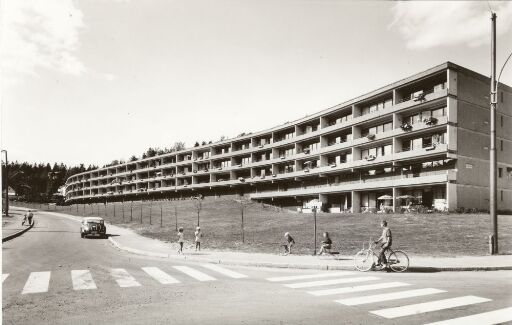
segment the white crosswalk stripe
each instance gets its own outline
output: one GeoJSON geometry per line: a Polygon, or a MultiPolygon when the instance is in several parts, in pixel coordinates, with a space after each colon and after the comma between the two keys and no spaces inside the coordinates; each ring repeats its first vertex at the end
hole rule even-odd
{"type": "Polygon", "coordinates": [[[506,322],[512,321],[512,306],[507,308],[501,309],[488,312],[461,317],[427,324],[425,325],[485,325],[500,324],[506,322]]]}
{"type": "Polygon", "coordinates": [[[9,275],[10,274],[2,274],[2,284],[4,282],[9,275]]]}
{"type": "Polygon", "coordinates": [[[71,270],[71,275],[73,287],[74,290],[80,290],[97,289],[96,285],[93,280],[91,274],[89,270],[71,270]]]}
{"type": "Polygon", "coordinates": [[[328,272],[304,275],[288,276],[277,277],[267,278],[268,281],[275,282],[293,281],[300,280],[319,278],[330,277],[335,277],[339,276],[352,275],[356,274],[356,272],[348,271],[342,271],[338,272],[328,272]]]}
{"type": "Polygon", "coordinates": [[[378,280],[379,278],[378,277],[370,276],[366,276],[364,277],[344,278],[324,280],[319,281],[303,282],[288,284],[283,284],[286,286],[290,288],[306,288],[311,287],[331,285],[338,284],[347,283],[362,282],[378,280]]]}
{"type": "Polygon", "coordinates": [[[30,273],[29,277],[23,289],[22,294],[47,292],[48,290],[51,272],[47,271],[45,272],[34,272],[30,273]]]}
{"type": "Polygon", "coordinates": [[[114,278],[119,286],[123,288],[128,287],[133,287],[140,286],[142,285],[133,278],[125,269],[119,268],[113,268],[115,269],[111,269],[111,274],[114,278]]]}
{"type": "Polygon", "coordinates": [[[317,296],[323,296],[330,295],[351,293],[368,291],[375,290],[393,288],[408,286],[411,284],[400,282],[384,282],[386,283],[381,283],[366,285],[355,286],[338,288],[319,290],[313,291],[308,291],[308,293],[317,296]]]}
{"type": "Polygon", "coordinates": [[[374,311],[371,311],[371,313],[388,319],[424,313],[463,306],[481,303],[491,301],[490,299],[474,296],[464,296],[453,298],[434,301],[423,303],[408,305],[392,308],[383,309],[374,311]]]}
{"type": "Polygon", "coordinates": [[[195,279],[201,281],[212,281],[216,280],[215,278],[208,275],[204,273],[187,266],[172,266],[177,270],[182,272],[195,279]]]}
{"type": "Polygon", "coordinates": [[[179,283],[181,282],[170,275],[160,269],[156,267],[142,267],[142,270],[146,272],[149,275],[162,284],[172,284],[179,283]]]}
{"type": "Polygon", "coordinates": [[[374,295],[358,297],[336,300],[335,301],[341,304],[350,306],[366,304],[394,300],[423,296],[440,293],[443,293],[447,291],[431,288],[424,288],[426,289],[421,289],[402,291],[390,293],[374,295]]]}
{"type": "Polygon", "coordinates": [[[235,279],[246,278],[247,278],[247,275],[242,274],[213,264],[202,264],[202,266],[211,270],[227,276],[235,279]]]}

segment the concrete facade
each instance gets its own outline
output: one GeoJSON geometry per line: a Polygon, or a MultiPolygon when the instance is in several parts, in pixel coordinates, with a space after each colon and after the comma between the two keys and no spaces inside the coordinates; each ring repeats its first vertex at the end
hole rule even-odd
{"type": "MultiPolygon", "coordinates": [[[[448,62],[349,101],[298,120],[259,132],[219,142],[74,175],[66,181],[66,202],[88,202],[102,200],[137,200],[155,197],[186,197],[201,195],[247,194],[253,199],[307,212],[314,206],[321,206],[322,210],[331,212],[417,209],[421,207],[441,210],[463,208],[487,209],[489,205],[489,99],[490,79],[453,63],[448,62]]],[[[500,83],[498,95],[497,130],[498,182],[498,210],[512,210],[512,88],[500,83]]]]}

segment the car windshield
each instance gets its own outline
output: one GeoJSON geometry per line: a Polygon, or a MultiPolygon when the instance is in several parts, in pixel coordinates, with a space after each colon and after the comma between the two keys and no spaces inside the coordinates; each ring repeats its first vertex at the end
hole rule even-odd
{"type": "Polygon", "coordinates": [[[103,224],[103,221],[88,221],[87,223],[90,225],[94,225],[103,224]]]}

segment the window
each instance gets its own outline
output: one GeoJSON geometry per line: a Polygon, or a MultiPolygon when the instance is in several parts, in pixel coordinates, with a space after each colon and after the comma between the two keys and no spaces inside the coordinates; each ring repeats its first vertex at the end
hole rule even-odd
{"type": "Polygon", "coordinates": [[[500,100],[502,104],[504,101],[504,99],[503,90],[500,94],[500,100]]]}
{"type": "Polygon", "coordinates": [[[500,117],[500,122],[502,129],[504,124],[504,119],[503,115],[501,116],[500,117]]]}
{"type": "Polygon", "coordinates": [[[503,151],[503,140],[500,140],[500,150],[503,151]]]}
{"type": "Polygon", "coordinates": [[[502,178],[502,174],[503,170],[502,168],[498,168],[498,177],[501,178],[502,178]]]}
{"type": "Polygon", "coordinates": [[[384,152],[383,154],[384,156],[389,155],[393,154],[392,153],[392,145],[385,145],[383,148],[383,152],[384,152]]]}
{"type": "Polygon", "coordinates": [[[385,123],[383,126],[383,132],[391,131],[392,129],[392,122],[388,122],[390,123],[385,123]]]}
{"type": "Polygon", "coordinates": [[[362,116],[370,113],[370,107],[363,107],[361,111],[361,114],[362,116]]]}
{"type": "Polygon", "coordinates": [[[473,165],[468,163],[466,163],[465,166],[466,169],[472,169],[473,167],[473,165]]]}
{"type": "Polygon", "coordinates": [[[440,109],[435,109],[431,111],[431,116],[437,118],[444,116],[445,116],[445,108],[438,108],[440,109]]]}
{"type": "Polygon", "coordinates": [[[416,138],[418,139],[413,139],[412,142],[412,148],[410,149],[414,150],[417,149],[421,149],[422,147],[423,142],[422,140],[424,139],[420,138],[416,138]]]}
{"type": "Polygon", "coordinates": [[[503,190],[501,190],[500,193],[500,198],[503,203],[503,190]]]}

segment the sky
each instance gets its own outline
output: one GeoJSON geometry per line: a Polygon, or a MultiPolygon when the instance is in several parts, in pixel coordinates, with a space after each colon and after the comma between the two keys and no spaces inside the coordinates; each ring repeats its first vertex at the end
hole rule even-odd
{"type": "MultiPolygon", "coordinates": [[[[183,141],[190,147],[197,141],[218,141],[221,136],[234,137],[241,133],[255,132],[309,115],[447,61],[451,61],[485,75],[490,75],[490,7],[498,15],[498,70],[512,50],[512,2],[441,2],[427,1],[395,2],[304,0],[182,0],[4,0],[0,2],[1,24],[0,37],[1,79],[1,148],[9,151],[9,160],[51,163],[104,165],[112,161],[141,155],[148,147],[171,147],[174,142],[183,141]]],[[[512,86],[512,62],[503,71],[501,81],[512,86]]]]}

